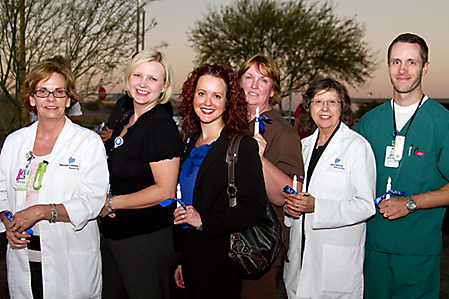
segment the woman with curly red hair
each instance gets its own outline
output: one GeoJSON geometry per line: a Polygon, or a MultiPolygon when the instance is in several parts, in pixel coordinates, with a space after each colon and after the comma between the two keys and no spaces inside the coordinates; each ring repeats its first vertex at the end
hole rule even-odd
{"type": "Polygon", "coordinates": [[[230,234],[247,229],[261,221],[265,214],[267,198],[258,150],[257,142],[249,136],[245,136],[240,143],[238,160],[235,169],[235,178],[238,191],[238,204],[230,209],[227,191],[228,179],[226,157],[226,151],[233,135],[246,133],[248,127],[246,98],[237,78],[230,68],[215,64],[204,64],[193,71],[183,85],[181,95],[182,103],[179,109],[184,119],[183,128],[192,137],[183,161],[180,179],[182,198],[188,208],[179,207],[174,211],[175,224],[180,225],[179,236],[182,255],[181,265],[174,274],[178,286],[186,289],[188,298],[240,298],[241,288],[241,276],[234,270],[232,262],[228,255],[230,244],[230,234]]]}

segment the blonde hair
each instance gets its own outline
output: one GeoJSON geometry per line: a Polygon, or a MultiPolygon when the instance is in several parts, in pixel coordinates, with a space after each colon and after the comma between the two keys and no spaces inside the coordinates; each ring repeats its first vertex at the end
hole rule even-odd
{"type": "Polygon", "coordinates": [[[142,51],[134,57],[125,70],[124,75],[127,88],[127,94],[131,97],[129,90],[129,79],[134,69],[141,64],[145,62],[155,61],[161,63],[165,70],[164,78],[165,88],[158,100],[158,103],[164,104],[169,101],[173,94],[174,90],[174,80],[172,68],[170,63],[164,54],[156,50],[152,49],[147,49],[142,51]]]}

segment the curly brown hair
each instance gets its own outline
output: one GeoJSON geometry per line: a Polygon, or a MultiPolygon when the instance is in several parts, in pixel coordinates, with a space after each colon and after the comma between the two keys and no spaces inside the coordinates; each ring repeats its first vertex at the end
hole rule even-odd
{"type": "Polygon", "coordinates": [[[200,77],[207,75],[214,77],[223,79],[227,87],[226,94],[226,108],[223,114],[223,120],[225,127],[225,133],[230,137],[236,134],[242,134],[247,132],[248,127],[246,98],[243,90],[240,86],[240,83],[231,68],[217,64],[203,64],[192,71],[189,75],[187,80],[183,83],[180,98],[182,102],[179,108],[180,113],[183,118],[183,130],[192,137],[197,137],[201,132],[200,120],[194,110],[193,101],[198,81],[200,77]]]}
{"type": "Polygon", "coordinates": [[[322,78],[313,81],[306,90],[303,95],[302,108],[302,112],[299,119],[302,127],[306,130],[312,132],[316,129],[316,125],[311,116],[310,111],[310,105],[315,95],[324,90],[326,91],[335,90],[341,103],[341,111],[340,120],[344,123],[350,128],[353,124],[354,120],[354,116],[350,106],[351,105],[350,100],[349,94],[347,89],[344,85],[337,81],[333,79],[329,78],[322,78]]]}
{"type": "Polygon", "coordinates": [[[30,106],[29,99],[36,86],[40,81],[48,79],[52,76],[53,73],[58,73],[62,75],[66,82],[70,100],[70,104],[69,108],[71,107],[80,100],[80,96],[75,92],[75,78],[71,70],[71,62],[62,56],[57,55],[55,57],[42,61],[31,69],[21,87],[19,98],[19,101],[29,109],[29,111],[36,113],[36,107],[30,106]]]}

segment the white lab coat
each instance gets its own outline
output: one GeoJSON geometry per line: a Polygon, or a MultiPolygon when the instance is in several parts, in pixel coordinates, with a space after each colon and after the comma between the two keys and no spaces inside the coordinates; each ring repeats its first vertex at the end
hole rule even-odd
{"type": "MultiPolygon", "coordinates": [[[[286,226],[291,226],[290,237],[290,247],[288,253],[288,260],[285,264],[284,273],[284,279],[289,299],[318,298],[363,298],[363,269],[365,238],[365,221],[375,213],[374,205],[376,178],[375,158],[369,143],[360,135],[341,123],[340,127],[333,137],[324,151],[315,168],[308,189],[308,193],[315,197],[315,212],[303,215],[298,219],[285,217],[286,226]],[[302,217],[305,217],[305,237],[306,235],[303,266],[301,270],[301,236],[302,217]]],[[[306,174],[318,134],[318,129],[314,134],[302,140],[303,158],[305,165],[306,174]]],[[[307,176],[304,180],[303,193],[306,189],[307,176]]]]}
{"type": "MultiPolygon", "coordinates": [[[[67,117],[65,124],[48,158],[49,163],[42,182],[42,187],[39,191],[39,204],[62,203],[66,209],[71,222],[67,223],[59,222],[51,224],[47,221],[39,221],[40,230],[43,285],[44,298],[93,298],[101,296],[102,283],[99,232],[96,218],[104,205],[108,184],[108,171],[104,146],[99,136],[92,131],[73,124],[67,117]]],[[[29,127],[21,129],[9,135],[4,143],[0,157],[0,211],[10,210],[12,214],[25,208],[26,191],[15,191],[14,185],[19,169],[26,166],[26,153],[33,149],[37,127],[36,123],[29,127]]],[[[8,243],[7,263],[9,291],[11,298],[32,298],[30,276],[27,249],[12,248],[8,243]]],[[[5,226],[0,222],[0,232],[5,231],[5,226]]]]}

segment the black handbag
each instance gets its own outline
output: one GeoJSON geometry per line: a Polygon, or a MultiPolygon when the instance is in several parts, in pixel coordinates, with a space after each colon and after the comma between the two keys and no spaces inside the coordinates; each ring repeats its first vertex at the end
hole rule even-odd
{"type": "MultiPolygon", "coordinates": [[[[244,276],[255,276],[262,273],[268,269],[279,253],[284,242],[284,238],[281,226],[273,209],[270,202],[266,202],[266,216],[260,223],[244,231],[231,234],[229,257],[230,257],[236,270],[244,276]]],[[[229,205],[232,209],[237,203],[237,187],[235,184],[235,165],[237,161],[239,144],[244,135],[237,135],[232,138],[227,150],[226,161],[228,164],[228,185],[229,205]]]]}

